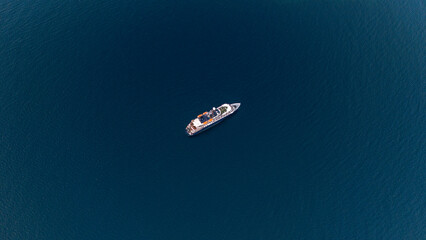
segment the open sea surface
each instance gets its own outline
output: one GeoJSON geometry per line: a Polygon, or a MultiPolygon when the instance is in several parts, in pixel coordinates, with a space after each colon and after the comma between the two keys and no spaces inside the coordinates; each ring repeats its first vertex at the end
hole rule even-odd
{"type": "Polygon", "coordinates": [[[248,0],[216,1],[194,0],[96,0],[92,1],[38,0],[0,0],[0,240],[270,240],[341,240],[345,239],[426,240],[426,8],[423,0],[248,0]],[[184,130],[189,121],[200,113],[225,103],[242,102],[237,113],[217,126],[195,137],[187,137],[184,130]]]}

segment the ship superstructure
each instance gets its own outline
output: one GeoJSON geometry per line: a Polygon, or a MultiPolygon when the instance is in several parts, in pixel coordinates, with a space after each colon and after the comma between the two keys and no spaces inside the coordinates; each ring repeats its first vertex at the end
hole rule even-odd
{"type": "Polygon", "coordinates": [[[192,136],[197,134],[211,127],[232,114],[239,108],[241,104],[237,103],[229,104],[226,103],[216,108],[214,106],[213,109],[208,112],[204,112],[204,113],[199,115],[188,124],[186,128],[186,131],[189,136],[192,136]]]}

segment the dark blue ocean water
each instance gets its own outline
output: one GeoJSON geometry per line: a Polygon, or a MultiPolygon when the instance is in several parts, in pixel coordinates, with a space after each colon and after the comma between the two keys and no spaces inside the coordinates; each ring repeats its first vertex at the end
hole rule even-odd
{"type": "Polygon", "coordinates": [[[356,239],[413,240],[426,239],[426,158],[425,3],[420,0],[318,1],[310,0],[238,1],[204,1],[138,0],[114,1],[0,0],[0,239],[9,240],[27,239],[196,240],[356,239]],[[242,102],[239,112],[219,125],[192,139],[185,135],[184,128],[195,115],[226,102],[242,102]]]}

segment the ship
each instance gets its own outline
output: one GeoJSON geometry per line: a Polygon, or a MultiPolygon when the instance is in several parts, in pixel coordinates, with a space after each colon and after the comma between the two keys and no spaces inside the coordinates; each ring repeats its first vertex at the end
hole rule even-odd
{"type": "Polygon", "coordinates": [[[206,130],[215,125],[234,113],[238,110],[241,104],[237,103],[229,104],[226,103],[216,108],[214,106],[210,111],[200,114],[188,124],[186,128],[186,132],[189,136],[193,136],[202,132],[206,130]]]}

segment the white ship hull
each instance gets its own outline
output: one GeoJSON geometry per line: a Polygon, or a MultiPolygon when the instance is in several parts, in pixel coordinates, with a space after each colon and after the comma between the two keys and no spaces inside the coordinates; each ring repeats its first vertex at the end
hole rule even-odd
{"type": "Polygon", "coordinates": [[[227,104],[225,103],[218,107],[219,108],[214,108],[210,111],[199,115],[198,117],[194,119],[188,124],[186,128],[186,132],[189,136],[193,136],[202,132],[206,130],[220,122],[227,117],[231,115],[236,112],[239,108],[241,104],[239,103],[227,104]]]}

